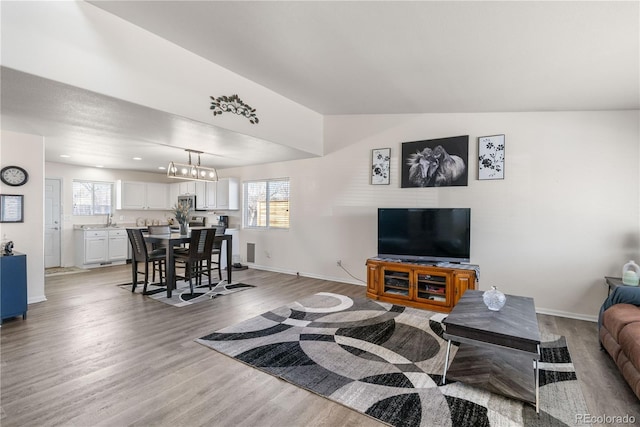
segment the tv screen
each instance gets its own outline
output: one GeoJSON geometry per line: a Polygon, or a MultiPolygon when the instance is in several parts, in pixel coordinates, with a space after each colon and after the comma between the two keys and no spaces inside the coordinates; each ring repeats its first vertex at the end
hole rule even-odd
{"type": "Polygon", "coordinates": [[[459,262],[468,262],[470,258],[470,208],[378,208],[378,257],[398,259],[410,261],[459,262]]]}

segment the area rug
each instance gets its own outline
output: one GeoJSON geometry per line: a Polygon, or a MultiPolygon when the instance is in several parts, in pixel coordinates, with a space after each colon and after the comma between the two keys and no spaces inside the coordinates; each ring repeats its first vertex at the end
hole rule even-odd
{"type": "MultiPolygon", "coordinates": [[[[211,290],[209,290],[208,282],[205,278],[202,285],[194,288],[194,294],[191,293],[188,281],[177,281],[176,288],[172,292],[172,297],[167,299],[166,287],[156,284],[149,284],[147,287],[147,293],[143,296],[177,307],[182,307],[206,301],[256,287],[253,285],[238,283],[227,284],[225,280],[213,284],[211,290]]],[[[142,294],[144,284],[140,284],[136,287],[135,294],[142,294]]],[[[118,286],[126,290],[131,291],[131,283],[118,286]]]]}
{"type": "MultiPolygon", "coordinates": [[[[446,385],[441,385],[446,348],[441,321],[446,315],[360,298],[353,298],[331,293],[319,293],[202,337],[196,341],[256,368],[394,426],[557,426],[574,425],[577,414],[587,413],[586,405],[577,381],[570,355],[563,337],[544,333],[540,377],[540,415],[532,405],[447,379],[446,385]]],[[[453,358],[458,347],[452,346],[453,358]]]]}

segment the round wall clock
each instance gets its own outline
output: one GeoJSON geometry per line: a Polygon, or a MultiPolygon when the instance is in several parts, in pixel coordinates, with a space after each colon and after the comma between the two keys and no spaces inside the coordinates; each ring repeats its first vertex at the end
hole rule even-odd
{"type": "Polygon", "coordinates": [[[11,186],[20,186],[25,184],[28,180],[28,174],[26,170],[18,166],[8,166],[3,168],[0,172],[0,180],[4,183],[11,186]]]}

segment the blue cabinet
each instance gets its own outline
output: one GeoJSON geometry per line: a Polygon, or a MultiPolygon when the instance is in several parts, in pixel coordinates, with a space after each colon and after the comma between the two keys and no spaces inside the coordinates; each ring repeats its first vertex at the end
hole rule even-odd
{"type": "Polygon", "coordinates": [[[12,255],[0,255],[0,321],[17,316],[22,315],[23,319],[26,319],[27,307],[27,273],[26,254],[15,253],[12,255]]]}

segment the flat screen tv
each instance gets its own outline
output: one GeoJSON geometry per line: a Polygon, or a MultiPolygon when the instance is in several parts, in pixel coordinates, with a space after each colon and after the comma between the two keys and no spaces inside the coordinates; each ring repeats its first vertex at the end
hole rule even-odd
{"type": "Polygon", "coordinates": [[[468,262],[470,258],[470,208],[378,208],[378,257],[420,262],[468,262]]]}

